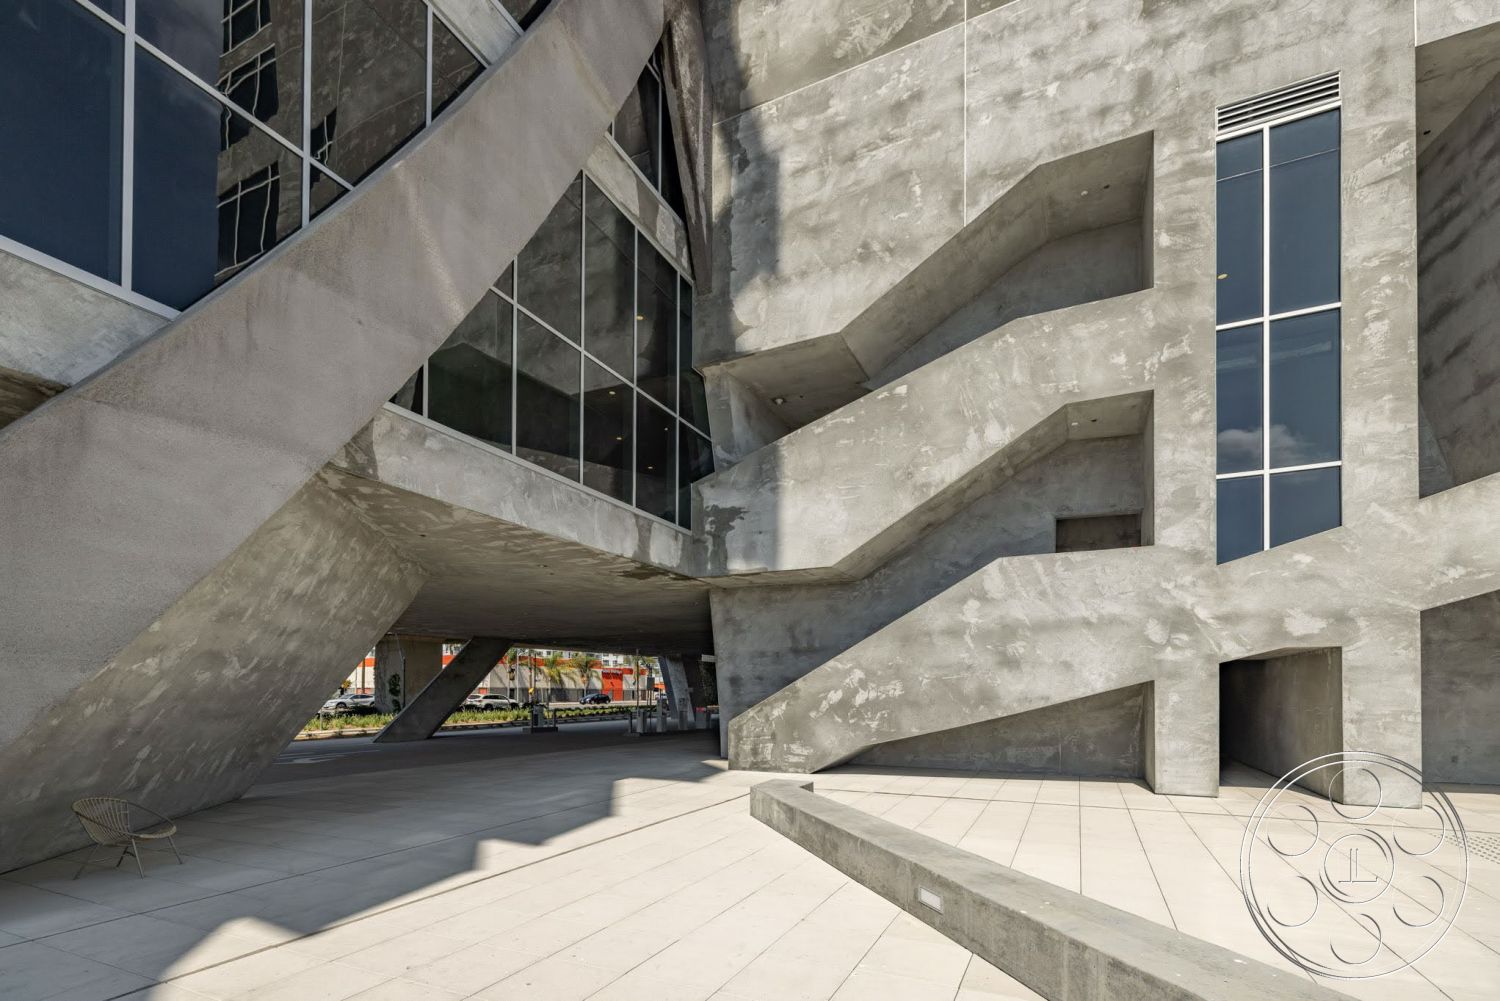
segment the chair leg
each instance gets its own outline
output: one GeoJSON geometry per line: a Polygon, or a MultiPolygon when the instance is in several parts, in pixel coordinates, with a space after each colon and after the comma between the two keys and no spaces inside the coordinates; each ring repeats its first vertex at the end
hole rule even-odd
{"type": "Polygon", "coordinates": [[[175,843],[171,835],[167,837],[169,845],[172,849],[179,865],[185,864],[176,848],[175,843]]]}
{"type": "Polygon", "coordinates": [[[140,877],[144,879],[145,875],[142,860],[139,849],[133,837],[131,840],[131,853],[135,859],[140,877]]]}
{"type": "Polygon", "coordinates": [[[92,863],[94,857],[97,853],[98,849],[98,844],[91,847],[90,853],[81,864],[78,870],[72,878],[75,880],[81,877],[88,865],[92,863]]]}
{"type": "Polygon", "coordinates": [[[121,852],[114,867],[118,869],[123,862],[124,858],[128,856],[129,852],[129,846],[125,846],[121,848],[121,852]]]}

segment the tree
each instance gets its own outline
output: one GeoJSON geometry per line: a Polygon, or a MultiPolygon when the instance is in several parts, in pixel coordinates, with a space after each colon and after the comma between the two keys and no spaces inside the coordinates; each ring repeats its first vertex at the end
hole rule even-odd
{"type": "Polygon", "coordinates": [[[544,677],[548,683],[548,694],[547,701],[551,701],[554,687],[561,687],[566,659],[564,652],[559,650],[550,650],[546,656],[541,669],[544,677]]]}
{"type": "Polygon", "coordinates": [[[598,662],[586,653],[580,653],[569,659],[570,668],[577,671],[582,681],[582,686],[585,693],[589,691],[591,683],[597,674],[598,662]]]}

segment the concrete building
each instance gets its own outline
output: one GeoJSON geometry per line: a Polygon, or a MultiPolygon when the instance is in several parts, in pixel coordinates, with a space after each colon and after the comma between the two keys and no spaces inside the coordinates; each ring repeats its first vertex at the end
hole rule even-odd
{"type": "Polygon", "coordinates": [[[0,871],[77,846],[71,799],[115,791],[179,814],[238,796],[363,656],[411,641],[438,652],[402,710],[441,721],[513,645],[660,655],[674,703],[714,688],[731,766],[800,772],[856,762],[1144,777],[1157,792],[1210,796],[1229,757],[1271,772],[1341,747],[1397,754],[1441,781],[1500,782],[1500,539],[1489,529],[1500,501],[1500,333],[1493,328],[1500,180],[1500,2],[1223,0],[610,0],[15,0],[0,11],[1,132],[8,137],[0,206],[0,871]],[[468,644],[443,668],[443,642],[468,644]]]}

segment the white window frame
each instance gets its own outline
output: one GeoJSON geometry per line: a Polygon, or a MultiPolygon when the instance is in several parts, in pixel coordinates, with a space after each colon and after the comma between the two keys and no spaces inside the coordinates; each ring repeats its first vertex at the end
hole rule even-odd
{"type": "MultiPolygon", "coordinates": [[[[1215,152],[1221,143],[1255,133],[1261,134],[1262,156],[1260,169],[1262,174],[1261,209],[1262,234],[1261,311],[1257,317],[1216,324],[1215,334],[1231,330],[1261,325],[1261,462],[1257,469],[1215,475],[1215,482],[1260,477],[1262,515],[1261,552],[1274,548],[1271,539],[1271,478],[1277,474],[1343,467],[1343,449],[1342,391],[1339,426],[1339,460],[1292,466],[1273,466],[1270,455],[1271,443],[1271,327],[1276,321],[1328,312],[1340,312],[1339,351],[1342,356],[1342,296],[1335,302],[1276,313],[1271,312],[1271,192],[1270,133],[1275,127],[1334,111],[1342,111],[1342,98],[1308,107],[1246,127],[1225,131],[1216,135],[1215,152]]],[[[1340,272],[1342,268],[1342,208],[1340,204],[1340,272]]],[[[1340,140],[1340,174],[1342,178],[1342,144],[1340,140]]],[[[1343,370],[1342,358],[1339,368],[1341,382],[1343,370]]],[[[1342,141],[1342,115],[1340,125],[1342,141]]]]}

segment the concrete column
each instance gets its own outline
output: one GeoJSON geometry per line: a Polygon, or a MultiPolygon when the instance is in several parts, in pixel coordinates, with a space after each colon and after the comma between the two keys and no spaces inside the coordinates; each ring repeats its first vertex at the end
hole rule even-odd
{"type": "Polygon", "coordinates": [[[479,684],[511,646],[511,640],[488,637],[477,637],[468,641],[447,667],[437,673],[412,697],[409,705],[375,737],[375,742],[398,742],[424,740],[430,737],[479,684]]]}
{"type": "Polygon", "coordinates": [[[1206,664],[1199,670],[1184,669],[1156,679],[1149,685],[1145,703],[1143,745],[1145,749],[1147,782],[1159,794],[1215,796],[1219,786],[1219,670],[1217,664],[1206,664]]]}
{"type": "MultiPolygon", "coordinates": [[[[1342,650],[1343,704],[1342,708],[1343,750],[1376,752],[1391,755],[1422,769],[1421,657],[1420,612],[1378,606],[1365,612],[1360,636],[1342,650]]],[[[1355,770],[1344,774],[1343,802],[1366,805],[1381,801],[1390,806],[1413,807],[1420,805],[1420,788],[1414,784],[1398,786],[1389,782],[1378,790],[1368,773],[1355,770]]]]}
{"type": "Polygon", "coordinates": [[[406,705],[411,695],[421,690],[442,669],[442,639],[391,634],[381,639],[376,646],[374,692],[376,708],[382,712],[398,712],[406,705]]]}
{"type": "Polygon", "coordinates": [[[692,724],[692,696],[683,657],[659,657],[658,661],[660,665],[666,690],[667,702],[667,715],[676,721],[677,729],[689,729],[692,724]]]}

